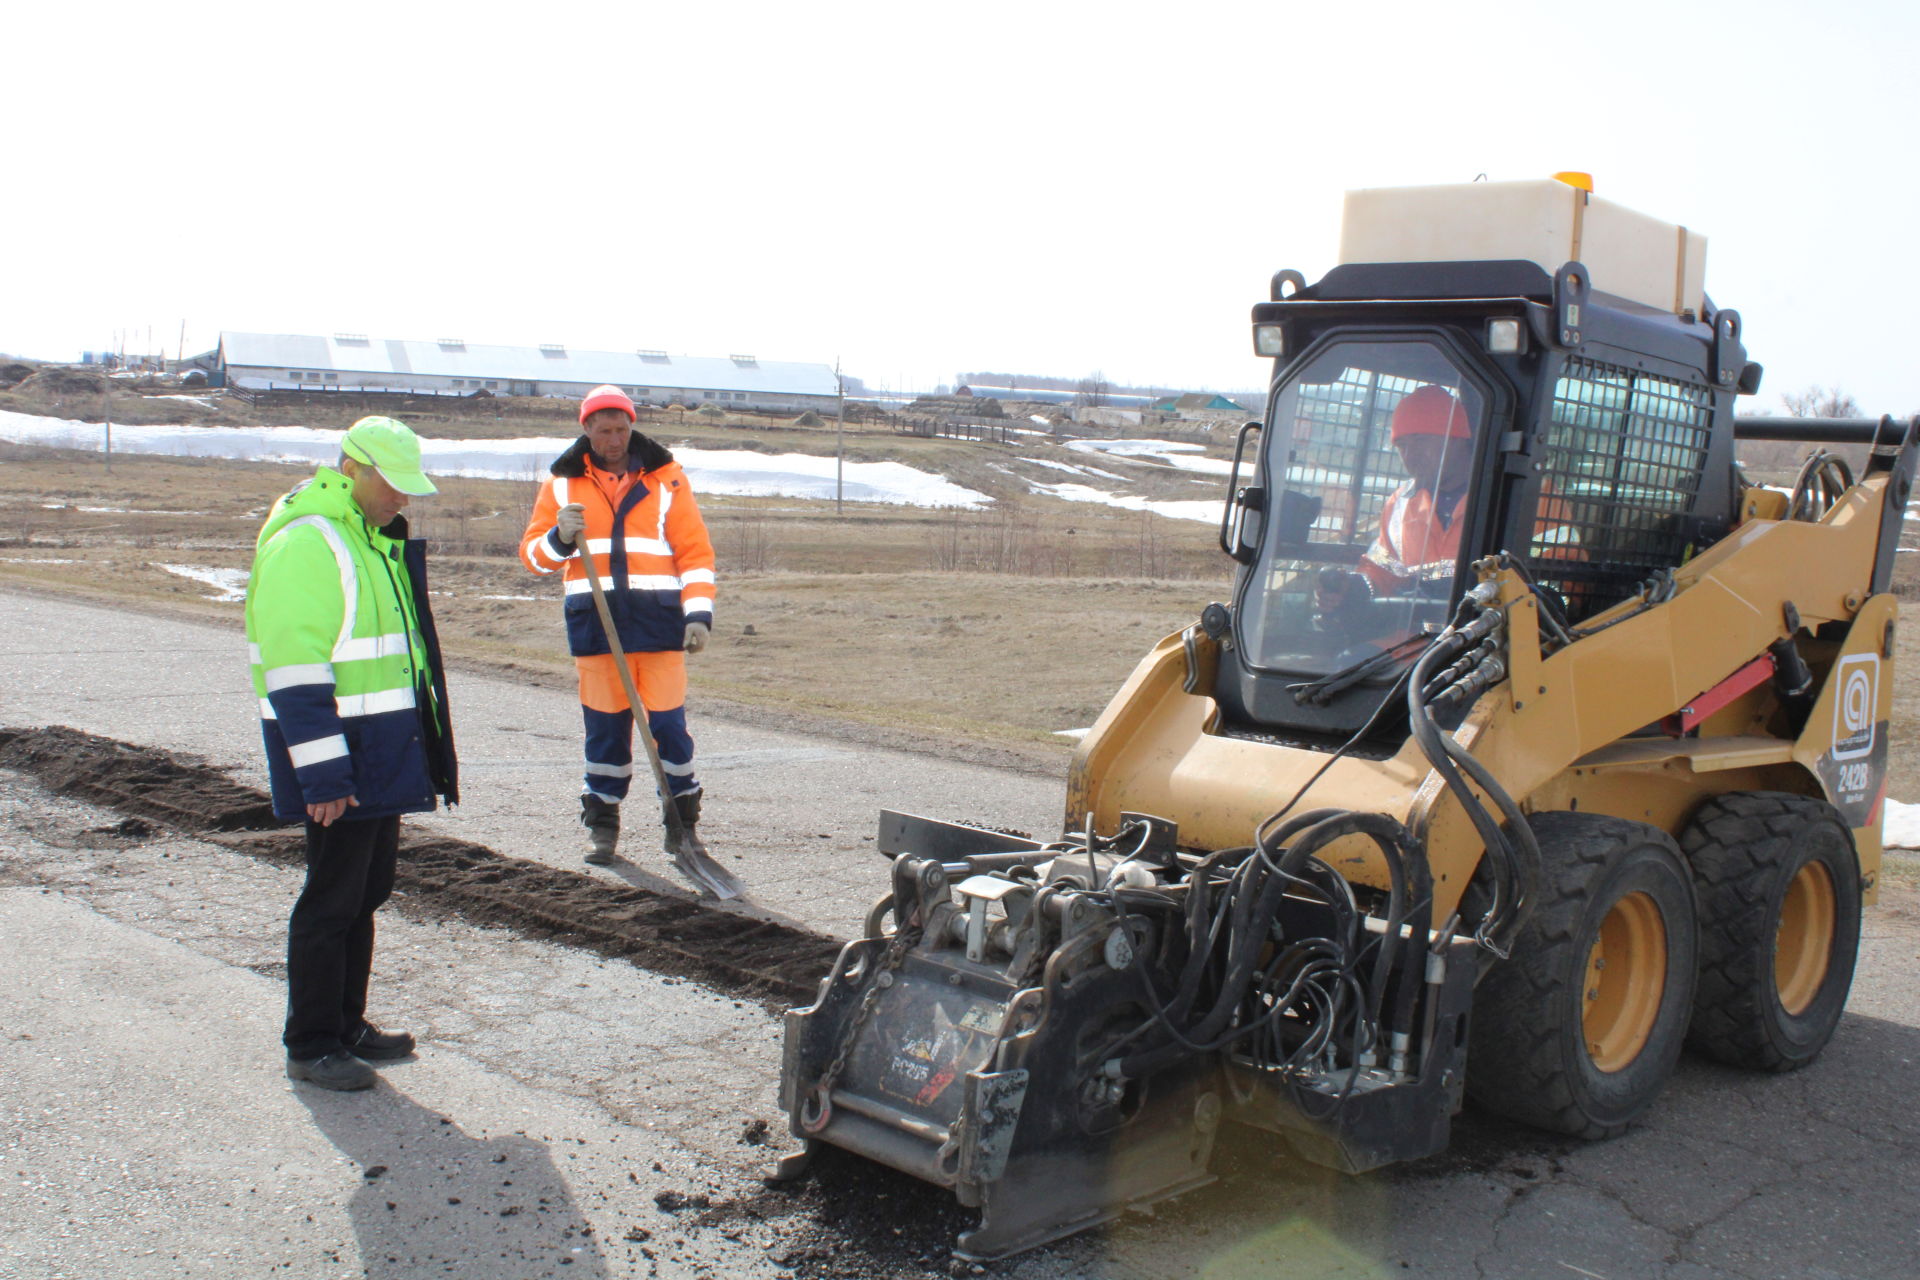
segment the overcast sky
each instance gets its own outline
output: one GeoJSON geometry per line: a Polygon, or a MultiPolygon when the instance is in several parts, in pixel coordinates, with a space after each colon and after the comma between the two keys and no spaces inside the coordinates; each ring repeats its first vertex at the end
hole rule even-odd
{"type": "Polygon", "coordinates": [[[67,359],[132,330],[136,346],[210,348],[221,329],[367,334],[834,362],[873,385],[925,389],[969,368],[1078,376],[1097,368],[1117,382],[1242,389],[1265,379],[1248,341],[1247,312],[1283,265],[1316,277],[1335,262],[1342,194],[1349,187],[1542,178],[1564,168],[1592,171],[1598,194],[1708,234],[1707,290],[1746,317],[1749,352],[1768,367],[1762,402],[1813,383],[1843,385],[1871,412],[1920,412],[1912,303],[1920,294],[1914,85],[1920,9],[1909,0],[1713,3],[1184,3],[766,4],[726,3],[28,5],[8,17],[0,180],[0,351],[67,359]]]}

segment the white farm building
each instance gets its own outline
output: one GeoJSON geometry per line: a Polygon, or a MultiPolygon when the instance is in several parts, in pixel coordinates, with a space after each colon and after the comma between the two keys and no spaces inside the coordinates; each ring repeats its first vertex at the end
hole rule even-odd
{"type": "Polygon", "coordinates": [[[776,410],[828,409],[837,403],[838,386],[834,370],[826,364],[760,361],[755,356],[691,357],[650,350],[619,352],[573,350],[558,344],[524,347],[469,344],[461,340],[411,341],[339,333],[331,336],[222,332],[215,365],[227,384],[251,390],[387,392],[421,394],[577,397],[602,384],[622,386],[637,403],[698,405],[712,403],[734,408],[776,410]]]}

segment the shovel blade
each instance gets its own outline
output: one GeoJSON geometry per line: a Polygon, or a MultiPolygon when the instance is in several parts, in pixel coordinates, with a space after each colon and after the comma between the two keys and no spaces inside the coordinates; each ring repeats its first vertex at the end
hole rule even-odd
{"type": "Polygon", "coordinates": [[[705,854],[686,849],[672,851],[671,861],[677,871],[712,896],[724,900],[733,900],[742,896],[743,886],[731,873],[705,854]]]}

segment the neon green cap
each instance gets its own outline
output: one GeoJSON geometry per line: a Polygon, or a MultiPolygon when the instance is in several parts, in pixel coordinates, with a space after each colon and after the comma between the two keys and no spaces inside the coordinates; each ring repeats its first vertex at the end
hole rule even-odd
{"type": "Polygon", "coordinates": [[[397,419],[373,416],[360,419],[343,436],[340,448],[346,456],[375,467],[383,479],[397,491],[413,496],[424,496],[436,493],[438,489],[422,470],[420,441],[411,429],[397,419]]]}

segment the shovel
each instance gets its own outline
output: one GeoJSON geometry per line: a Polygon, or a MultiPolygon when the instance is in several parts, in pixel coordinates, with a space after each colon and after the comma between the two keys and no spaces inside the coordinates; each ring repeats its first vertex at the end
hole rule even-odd
{"type": "Polygon", "coordinates": [[[727,901],[742,895],[742,884],[717,862],[688,848],[685,826],[673,801],[668,781],[652,736],[645,708],[633,680],[591,555],[583,546],[578,549],[586,565],[591,594],[635,722],[636,736],[641,740],[650,765],[663,812],[673,864],[678,871],[710,895],[727,901]]]}

